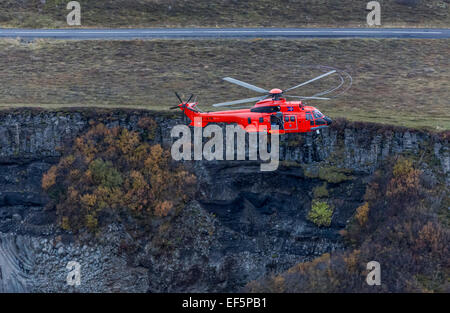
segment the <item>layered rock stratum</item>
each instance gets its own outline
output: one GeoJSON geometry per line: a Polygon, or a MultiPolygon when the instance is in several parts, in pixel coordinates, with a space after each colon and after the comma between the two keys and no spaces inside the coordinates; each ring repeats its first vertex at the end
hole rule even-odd
{"type": "Polygon", "coordinates": [[[41,177],[61,156],[62,148],[89,128],[92,123],[101,122],[110,127],[117,126],[138,130],[138,120],[144,116],[151,116],[157,123],[156,142],[169,148],[173,140],[169,134],[173,126],[184,122],[181,116],[145,111],[106,111],[94,113],[86,110],[50,111],[22,110],[1,112],[0,117],[0,292],[237,292],[248,282],[266,275],[283,271],[295,264],[335,250],[345,248],[339,233],[361,203],[367,184],[375,170],[389,158],[404,154],[418,158],[428,184],[450,183],[450,155],[448,137],[424,131],[371,124],[340,122],[318,134],[314,133],[282,136],[280,146],[281,165],[276,172],[260,172],[260,163],[248,161],[198,161],[187,164],[198,178],[197,195],[172,222],[173,249],[163,252],[149,236],[136,240],[118,223],[109,225],[93,240],[86,242],[56,226],[56,212],[45,207],[49,199],[41,189],[41,177]],[[314,188],[322,185],[328,179],[319,173],[321,169],[344,169],[349,172],[348,179],[328,182],[329,200],[335,207],[331,227],[318,227],[307,219],[314,188]],[[69,286],[66,281],[69,271],[66,267],[71,260],[81,264],[81,286],[69,286]],[[133,247],[124,252],[124,243],[133,247]]]}

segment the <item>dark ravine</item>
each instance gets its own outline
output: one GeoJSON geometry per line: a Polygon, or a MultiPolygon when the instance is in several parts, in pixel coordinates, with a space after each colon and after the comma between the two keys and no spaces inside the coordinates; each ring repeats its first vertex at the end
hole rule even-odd
{"type": "Polygon", "coordinates": [[[388,158],[396,155],[407,154],[421,161],[430,180],[450,184],[450,155],[448,137],[421,131],[370,124],[349,123],[341,121],[319,134],[293,135],[282,137],[280,150],[281,164],[277,172],[265,173],[259,171],[259,164],[254,162],[203,161],[190,164],[198,178],[198,189],[195,201],[191,202],[174,221],[171,236],[175,248],[168,253],[159,251],[153,242],[144,238],[135,243],[119,223],[105,228],[92,244],[82,243],[73,236],[60,230],[55,224],[55,212],[45,209],[48,199],[41,189],[41,177],[61,156],[61,148],[96,122],[102,122],[109,126],[118,125],[136,130],[139,117],[152,116],[158,122],[157,141],[165,146],[171,146],[170,130],[174,125],[184,123],[179,115],[141,111],[112,111],[68,110],[64,112],[21,110],[0,113],[0,291],[38,292],[164,292],[228,292],[237,291],[249,281],[271,273],[285,270],[296,263],[313,258],[326,252],[344,248],[339,234],[362,201],[366,185],[374,171],[388,158]],[[331,227],[319,228],[306,218],[313,196],[313,188],[323,184],[323,178],[319,174],[319,168],[345,168],[351,171],[351,179],[334,183],[328,181],[329,199],[335,207],[331,227]],[[82,285],[77,288],[66,285],[67,263],[73,260],[82,265],[82,285]],[[135,247],[132,253],[122,253],[123,242],[130,243],[135,247]]]}

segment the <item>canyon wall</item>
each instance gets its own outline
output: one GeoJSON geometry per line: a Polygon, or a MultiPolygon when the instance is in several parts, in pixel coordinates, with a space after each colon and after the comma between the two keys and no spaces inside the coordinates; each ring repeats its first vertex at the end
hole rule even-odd
{"type": "Polygon", "coordinates": [[[138,120],[147,115],[157,121],[156,141],[167,147],[171,145],[170,131],[174,125],[185,123],[181,115],[131,110],[93,112],[89,110],[45,111],[30,110],[0,112],[0,291],[25,292],[163,292],[211,291],[224,292],[237,291],[249,281],[271,273],[285,270],[294,264],[334,250],[345,248],[339,234],[362,201],[366,185],[374,171],[388,158],[402,154],[414,157],[421,166],[430,184],[450,184],[450,154],[448,140],[441,134],[377,125],[339,121],[319,134],[286,135],[280,138],[280,166],[276,172],[261,172],[259,161],[201,161],[185,162],[199,178],[196,198],[174,219],[171,237],[174,247],[170,252],[158,250],[151,238],[142,238],[135,242],[120,224],[111,224],[92,242],[83,242],[55,225],[55,212],[45,208],[48,199],[41,189],[42,174],[58,161],[64,146],[97,122],[139,130],[138,120]],[[326,181],[330,201],[335,207],[331,227],[318,227],[307,219],[315,187],[322,186],[326,181]],[[69,271],[66,266],[69,261],[80,262],[81,270],[81,286],[68,286],[65,280],[69,271]],[[133,246],[133,252],[123,253],[124,242],[133,246]],[[345,169],[345,179],[335,179],[333,175],[345,169]]]}

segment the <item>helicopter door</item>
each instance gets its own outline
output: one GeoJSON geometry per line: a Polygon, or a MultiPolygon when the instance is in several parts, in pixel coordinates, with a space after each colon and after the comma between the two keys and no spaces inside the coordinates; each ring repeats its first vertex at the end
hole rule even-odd
{"type": "Polygon", "coordinates": [[[314,121],[312,116],[310,112],[307,112],[306,115],[306,120],[309,120],[310,121],[310,125],[313,126],[314,126],[314,121]]]}
{"type": "Polygon", "coordinates": [[[283,116],[282,112],[278,112],[274,115],[272,115],[270,116],[271,124],[274,125],[278,126],[278,129],[284,129],[283,122],[283,116]]]}
{"type": "Polygon", "coordinates": [[[284,126],[285,130],[297,130],[298,128],[298,121],[296,115],[285,115],[284,118],[284,126]]]}

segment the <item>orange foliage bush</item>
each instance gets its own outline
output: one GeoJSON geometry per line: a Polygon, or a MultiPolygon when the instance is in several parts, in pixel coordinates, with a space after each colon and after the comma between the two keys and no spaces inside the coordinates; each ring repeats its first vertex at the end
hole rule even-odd
{"type": "MultiPolygon", "coordinates": [[[[94,232],[101,224],[99,220],[100,216],[118,217],[123,212],[132,214],[136,219],[145,222],[152,218],[164,217],[176,212],[183,207],[192,196],[195,189],[195,177],[181,167],[173,163],[169,152],[158,145],[151,145],[146,138],[148,134],[144,134],[118,127],[109,128],[102,124],[94,125],[86,134],[77,138],[72,146],[65,150],[66,156],[61,158],[60,162],[54,166],[43,176],[42,186],[49,194],[53,195],[54,201],[50,204],[56,207],[59,220],[64,229],[76,231],[84,227],[94,232]]],[[[155,127],[155,122],[147,119],[139,124],[148,127],[155,127]]]]}
{"type": "Polygon", "coordinates": [[[393,169],[393,178],[391,179],[387,189],[387,196],[392,198],[393,200],[402,201],[408,202],[416,200],[419,195],[420,176],[421,172],[413,167],[412,161],[405,159],[399,159],[396,163],[393,169]]]}
{"type": "Polygon", "coordinates": [[[45,191],[46,190],[55,185],[56,181],[57,169],[57,167],[51,167],[47,173],[44,173],[42,180],[42,187],[45,191]]]}
{"type": "MultiPolygon", "coordinates": [[[[364,198],[366,202],[356,209],[354,217],[341,233],[349,245],[347,250],[326,254],[309,262],[299,263],[287,271],[276,276],[261,279],[247,284],[246,290],[253,292],[276,292],[280,290],[287,292],[421,292],[426,291],[449,292],[448,275],[450,271],[449,251],[450,233],[448,227],[439,222],[436,206],[436,197],[432,197],[433,193],[441,194],[443,190],[432,190],[420,184],[420,171],[414,168],[412,161],[401,158],[393,164],[389,162],[381,169],[376,172],[371,183],[368,184],[364,198]],[[382,286],[368,286],[365,280],[367,274],[366,263],[373,260],[379,261],[382,268],[382,286]],[[282,288],[274,280],[283,281],[282,288]]],[[[446,203],[442,204],[447,209],[446,203]]]]}
{"type": "Polygon", "coordinates": [[[138,125],[141,128],[145,130],[144,135],[147,139],[151,140],[155,139],[156,133],[157,124],[152,118],[146,117],[144,117],[139,120],[138,125]]]}
{"type": "Polygon", "coordinates": [[[358,222],[360,226],[363,226],[368,222],[369,206],[367,202],[361,206],[356,209],[356,212],[355,217],[358,222]]]}
{"type": "Polygon", "coordinates": [[[439,224],[434,223],[430,221],[422,227],[422,228],[419,232],[415,242],[416,245],[415,248],[420,251],[426,250],[427,251],[434,256],[440,256],[448,258],[449,254],[448,242],[446,241],[445,232],[439,224]]]}

